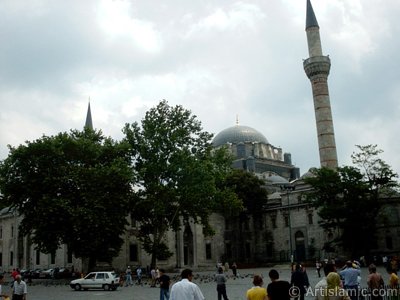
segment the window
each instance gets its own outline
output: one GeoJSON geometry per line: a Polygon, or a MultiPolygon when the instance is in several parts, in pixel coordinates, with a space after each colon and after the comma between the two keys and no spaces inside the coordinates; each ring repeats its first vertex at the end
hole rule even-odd
{"type": "Polygon", "coordinates": [[[40,265],[40,251],[38,250],[36,250],[36,263],[35,261],[36,265],[40,265]]]}
{"type": "Polygon", "coordinates": [[[129,250],[129,260],[132,261],[138,261],[138,246],[135,244],[131,244],[129,250]]]}
{"type": "Polygon", "coordinates": [[[96,279],[103,279],[106,277],[104,275],[106,274],[102,273],[98,273],[96,277],[96,279]]]}
{"type": "Polygon", "coordinates": [[[2,239],[3,238],[2,233],[3,233],[2,226],[0,226],[0,239],[2,239]]]}
{"type": "Polygon", "coordinates": [[[277,228],[276,221],[276,216],[271,216],[271,222],[272,228],[277,228]]]}
{"type": "Polygon", "coordinates": [[[9,264],[12,265],[13,265],[14,255],[13,251],[10,251],[10,260],[9,264]]]}
{"type": "Polygon", "coordinates": [[[314,214],[310,213],[308,215],[308,224],[311,225],[313,224],[313,215],[314,214]]]}
{"type": "Polygon", "coordinates": [[[209,242],[207,242],[205,246],[206,246],[206,259],[208,260],[212,259],[212,254],[211,243],[209,242]]]}
{"type": "Polygon", "coordinates": [[[240,158],[244,158],[246,156],[246,152],[245,145],[243,144],[238,144],[237,147],[237,157],[240,158]]]}
{"type": "Polygon", "coordinates": [[[14,227],[12,224],[11,229],[11,236],[13,239],[14,235],[14,227]]]}
{"type": "Polygon", "coordinates": [[[56,254],[54,251],[52,254],[51,252],[51,258],[50,256],[51,260],[50,264],[55,264],[55,260],[56,254]]]}
{"type": "Polygon", "coordinates": [[[2,252],[0,252],[0,265],[2,266],[3,265],[2,252]]]}
{"type": "Polygon", "coordinates": [[[289,227],[289,216],[287,215],[284,216],[285,227],[289,227]]]}
{"type": "Polygon", "coordinates": [[[67,261],[69,264],[72,263],[72,251],[69,250],[71,249],[68,249],[67,254],[67,261]]]}

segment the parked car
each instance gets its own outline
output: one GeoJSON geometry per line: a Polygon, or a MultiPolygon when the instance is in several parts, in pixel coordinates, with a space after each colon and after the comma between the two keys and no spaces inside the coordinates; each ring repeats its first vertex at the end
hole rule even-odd
{"type": "Polygon", "coordinates": [[[43,270],[39,273],[39,278],[52,278],[54,273],[54,269],[50,268],[51,269],[43,270]]]}
{"type": "Polygon", "coordinates": [[[23,269],[21,270],[20,271],[20,275],[21,275],[23,280],[28,282],[32,282],[31,281],[34,275],[34,270],[27,270],[23,269]]]}
{"type": "Polygon", "coordinates": [[[54,276],[56,279],[65,278],[71,278],[72,276],[72,275],[71,271],[67,268],[61,268],[57,271],[59,272],[54,272],[54,276]]]}
{"type": "Polygon", "coordinates": [[[119,278],[115,272],[111,271],[103,272],[93,272],[89,273],[86,277],[78,279],[72,280],[70,283],[71,288],[78,291],[82,289],[86,290],[89,289],[93,289],[116,290],[119,285],[119,278]]]}
{"type": "Polygon", "coordinates": [[[32,276],[32,278],[35,278],[36,279],[40,277],[40,273],[42,272],[42,269],[36,269],[31,272],[32,276]]]}

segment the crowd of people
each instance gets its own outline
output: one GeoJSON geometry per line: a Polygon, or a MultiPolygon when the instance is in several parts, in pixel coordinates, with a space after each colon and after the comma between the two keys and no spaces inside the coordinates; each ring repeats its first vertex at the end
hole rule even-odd
{"type": "Polygon", "coordinates": [[[5,279],[4,274],[0,274],[0,298],[4,300],[9,300],[11,295],[11,300],[27,300],[27,284],[22,279],[22,277],[18,269],[13,269],[13,270],[11,274],[12,279],[11,284],[11,292],[7,293],[3,287],[5,279]]]}
{"type": "MultiPolygon", "coordinates": [[[[316,261],[315,266],[318,277],[322,277],[315,287],[311,289],[306,268],[301,263],[293,264],[289,281],[280,279],[278,270],[272,268],[268,273],[270,282],[264,288],[264,279],[262,275],[252,275],[253,288],[248,289],[245,296],[247,300],[287,300],[291,299],[304,300],[306,294],[311,291],[316,300],[361,300],[368,294],[368,299],[375,300],[389,299],[400,300],[399,278],[397,274],[397,259],[383,259],[383,263],[388,272],[387,277],[378,272],[375,264],[371,263],[368,267],[369,275],[363,279],[367,283],[368,289],[361,289],[361,262],[348,260],[342,268],[337,268],[334,261],[316,261]],[[390,295],[386,294],[390,290],[390,295]]],[[[181,280],[171,285],[171,278],[166,274],[164,269],[153,268],[149,271],[150,287],[160,286],[160,300],[201,300],[205,299],[198,285],[192,282],[193,276],[192,270],[188,269],[183,270],[181,274],[181,280]]],[[[234,262],[229,269],[229,264],[219,264],[214,278],[216,285],[217,300],[229,300],[228,296],[227,283],[229,278],[236,278],[238,274],[237,266],[234,262]],[[232,275],[228,274],[231,269],[232,275]]],[[[7,299],[11,296],[13,300],[27,300],[27,286],[16,268],[11,274],[12,279],[10,296],[3,288],[4,276],[0,274],[0,299],[7,299]]],[[[128,287],[134,285],[132,272],[136,274],[136,284],[142,285],[142,269],[139,265],[133,272],[130,266],[120,275],[120,285],[128,287]]]]}
{"type": "MultiPolygon", "coordinates": [[[[302,264],[298,263],[292,265],[292,269],[290,277],[290,281],[280,280],[279,273],[276,269],[271,269],[268,274],[270,281],[264,288],[264,278],[260,275],[254,275],[252,278],[253,287],[248,289],[245,296],[247,300],[287,300],[291,299],[304,300],[306,293],[311,293],[315,300],[356,300],[365,299],[378,300],[387,299],[396,300],[400,299],[399,288],[399,279],[396,271],[390,264],[386,265],[388,272],[388,278],[385,285],[384,276],[378,272],[375,264],[369,264],[368,269],[369,273],[366,279],[368,289],[361,289],[361,275],[360,264],[356,261],[347,261],[345,265],[339,269],[333,262],[316,262],[316,271],[318,276],[323,278],[311,289],[306,269],[302,264]]],[[[170,300],[201,300],[205,299],[199,287],[192,282],[193,275],[191,270],[187,269],[181,273],[182,280],[171,286],[170,300]]],[[[228,300],[229,291],[227,291],[226,285],[228,278],[225,266],[221,265],[217,265],[217,273],[215,277],[217,296],[218,300],[228,300]]],[[[236,277],[237,268],[235,268],[236,277]]]]}

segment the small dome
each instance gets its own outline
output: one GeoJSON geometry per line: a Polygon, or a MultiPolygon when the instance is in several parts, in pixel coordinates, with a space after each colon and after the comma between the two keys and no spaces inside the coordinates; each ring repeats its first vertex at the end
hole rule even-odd
{"type": "Polygon", "coordinates": [[[303,180],[305,179],[308,178],[316,177],[315,172],[314,174],[315,168],[311,168],[298,179],[303,180]]]}
{"type": "Polygon", "coordinates": [[[247,126],[237,125],[228,128],[222,131],[215,136],[212,143],[213,143],[214,147],[218,147],[223,145],[227,143],[237,144],[238,143],[255,142],[268,144],[269,143],[265,136],[256,130],[247,126]]]}
{"type": "Polygon", "coordinates": [[[289,184],[289,181],[286,179],[278,175],[272,175],[265,177],[265,181],[270,184],[273,185],[284,185],[289,184]]]}

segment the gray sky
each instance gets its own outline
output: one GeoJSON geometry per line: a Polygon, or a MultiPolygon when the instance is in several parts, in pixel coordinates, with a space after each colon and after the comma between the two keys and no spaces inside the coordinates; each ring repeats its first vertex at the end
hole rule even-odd
{"type": "MultiPolygon", "coordinates": [[[[305,28],[306,0],[187,1],[183,0],[156,1],[152,0],[62,1],[48,0],[1,0],[0,5],[0,160],[8,156],[7,144],[17,146],[27,140],[34,140],[44,135],[52,135],[75,128],[81,129],[84,124],[88,100],[90,96],[94,127],[119,140],[122,136],[121,130],[125,123],[140,122],[146,111],[164,98],[172,105],[179,104],[196,114],[206,130],[215,134],[228,127],[233,126],[238,114],[240,124],[252,127],[263,133],[271,144],[291,153],[293,162],[304,174],[310,167],[319,166],[319,158],[313,104],[310,83],[303,70],[302,59],[308,58],[305,28]]],[[[398,135],[400,120],[399,42],[400,30],[400,0],[311,0],[320,26],[323,52],[331,57],[332,67],[328,80],[335,130],[339,164],[348,165],[356,144],[377,144],[384,152],[382,156],[396,172],[400,172],[400,145],[398,135]]]]}

